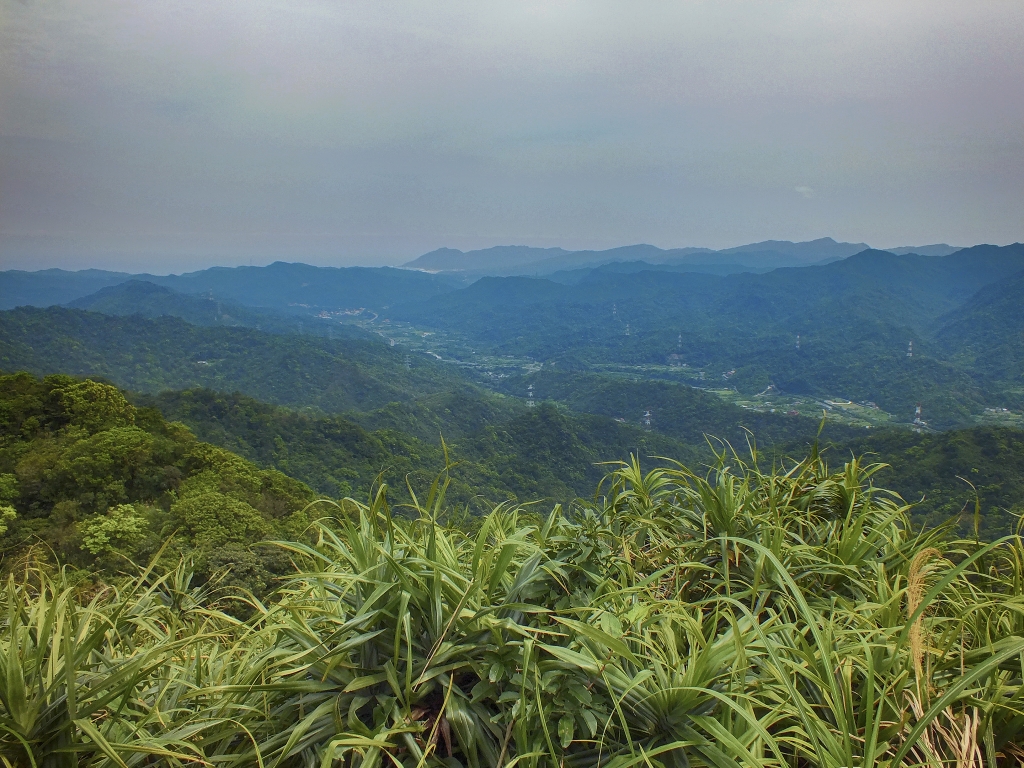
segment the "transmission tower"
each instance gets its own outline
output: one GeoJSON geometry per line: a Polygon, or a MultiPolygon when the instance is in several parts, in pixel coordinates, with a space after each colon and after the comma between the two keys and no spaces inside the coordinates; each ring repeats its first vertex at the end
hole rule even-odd
{"type": "Polygon", "coordinates": [[[535,404],[534,397],[534,387],[531,383],[527,389],[527,396],[528,398],[527,405],[529,408],[533,408],[535,404]]]}
{"type": "Polygon", "coordinates": [[[407,353],[404,357],[404,365],[407,370],[411,370],[411,361],[410,357],[407,353]]]}
{"type": "Polygon", "coordinates": [[[643,424],[645,428],[649,430],[651,427],[651,410],[645,410],[643,417],[643,424]]]}
{"type": "Polygon", "coordinates": [[[630,336],[630,325],[627,321],[625,332],[625,336],[630,336]]]}
{"type": "Polygon", "coordinates": [[[913,343],[911,340],[908,344],[908,349],[906,355],[909,359],[913,357],[913,343]]]}
{"type": "Polygon", "coordinates": [[[796,334],[796,341],[795,348],[799,351],[801,347],[800,334],[796,334]]]}
{"type": "Polygon", "coordinates": [[[915,432],[923,432],[927,426],[927,422],[924,421],[922,417],[922,407],[920,403],[918,403],[915,409],[913,424],[913,428],[915,432]]]}

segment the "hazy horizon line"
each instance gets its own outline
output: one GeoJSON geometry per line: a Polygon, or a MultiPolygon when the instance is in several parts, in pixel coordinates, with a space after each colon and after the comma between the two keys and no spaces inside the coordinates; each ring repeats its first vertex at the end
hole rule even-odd
{"type": "MultiPolygon", "coordinates": [[[[114,265],[111,261],[129,261],[129,251],[107,250],[95,254],[95,261],[92,265],[73,268],[63,265],[72,257],[82,258],[82,250],[13,256],[0,254],[0,271],[39,272],[54,270],[73,272],[93,270],[126,274],[164,276],[186,274],[214,268],[266,267],[279,262],[329,268],[346,268],[350,267],[379,268],[385,267],[400,268],[421,256],[440,250],[450,250],[468,253],[504,247],[534,248],[540,250],[560,249],[568,253],[591,251],[599,253],[616,249],[650,245],[663,251],[690,249],[700,249],[715,253],[755,244],[774,242],[800,244],[829,239],[840,244],[860,244],[849,240],[839,240],[827,235],[807,240],[787,240],[776,238],[743,242],[718,248],[698,245],[661,246],[641,241],[603,247],[566,247],[562,245],[534,245],[521,242],[497,242],[493,245],[460,248],[444,245],[419,252],[412,256],[404,255],[389,259],[371,258],[334,258],[320,254],[281,253],[273,256],[268,255],[240,257],[236,254],[192,254],[182,251],[159,251],[140,256],[142,261],[161,261],[166,263],[149,267],[139,264],[114,265]],[[186,261],[179,266],[167,266],[166,262],[179,259],[186,261]],[[24,262],[43,262],[33,264],[24,262]]],[[[885,250],[942,246],[959,249],[981,245],[1007,246],[1020,241],[1002,243],[982,242],[965,245],[954,245],[939,241],[907,245],[876,246],[861,240],[869,249],[885,250]]]]}

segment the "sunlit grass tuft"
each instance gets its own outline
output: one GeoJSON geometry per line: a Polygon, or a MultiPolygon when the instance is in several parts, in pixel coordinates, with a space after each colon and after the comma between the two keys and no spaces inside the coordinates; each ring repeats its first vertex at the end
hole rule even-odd
{"type": "Polygon", "coordinates": [[[644,472],[636,461],[614,468],[594,500],[539,516],[504,504],[482,519],[475,533],[445,524],[445,474],[409,514],[393,515],[383,488],[368,505],[348,499],[331,506],[308,542],[283,543],[297,570],[265,604],[250,598],[252,618],[242,622],[220,608],[216,589],[193,587],[186,566],[165,574],[149,573],[83,599],[66,574],[27,570],[10,578],[3,593],[4,624],[0,630],[0,760],[7,766],[352,766],[580,767],[1016,765],[1024,754],[1021,673],[1024,654],[1024,545],[1016,534],[989,544],[954,539],[949,531],[912,534],[903,501],[871,484],[877,468],[852,461],[833,473],[820,457],[766,471],[727,452],[706,475],[677,465],[644,472]]]}

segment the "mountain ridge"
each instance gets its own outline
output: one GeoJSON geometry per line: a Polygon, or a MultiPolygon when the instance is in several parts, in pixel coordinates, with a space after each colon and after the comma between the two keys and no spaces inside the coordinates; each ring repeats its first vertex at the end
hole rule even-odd
{"type": "Polygon", "coordinates": [[[527,246],[501,246],[464,252],[449,248],[437,249],[402,265],[409,269],[501,276],[524,275],[542,275],[563,270],[602,266],[609,263],[627,261],[645,261],[654,264],[709,264],[739,261],[743,266],[755,268],[804,265],[845,258],[870,247],[864,243],[841,243],[827,237],[803,242],[769,240],[718,250],[696,247],[663,249],[649,244],[635,244],[597,251],[588,249],[573,251],[557,248],[535,248],[527,246]]]}

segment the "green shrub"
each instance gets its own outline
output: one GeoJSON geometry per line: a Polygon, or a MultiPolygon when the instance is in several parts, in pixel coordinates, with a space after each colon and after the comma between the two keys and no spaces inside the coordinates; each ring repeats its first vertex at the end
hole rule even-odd
{"type": "MultiPolygon", "coordinates": [[[[989,544],[955,539],[950,528],[914,535],[901,500],[872,484],[878,468],[853,461],[832,472],[819,457],[768,471],[725,454],[705,476],[679,466],[643,472],[636,463],[622,465],[604,481],[597,500],[538,516],[507,504],[492,510],[473,533],[445,524],[447,477],[440,477],[404,520],[391,513],[384,488],[370,502],[320,503],[306,515],[328,512],[311,543],[279,543],[295,566],[268,600],[248,599],[249,616],[227,613],[231,574],[199,587],[186,560],[173,569],[82,592],[73,573],[26,569],[4,589],[0,635],[0,758],[8,765],[117,765],[328,766],[422,768],[773,766],[1002,766],[1021,761],[1024,636],[1024,541],[1016,534],[989,544]]],[[[236,499],[211,491],[190,497],[194,515],[220,514],[240,531],[257,516],[236,499]]],[[[269,578],[268,560],[229,540],[205,555],[220,569],[234,561],[248,580],[269,578]]]]}

